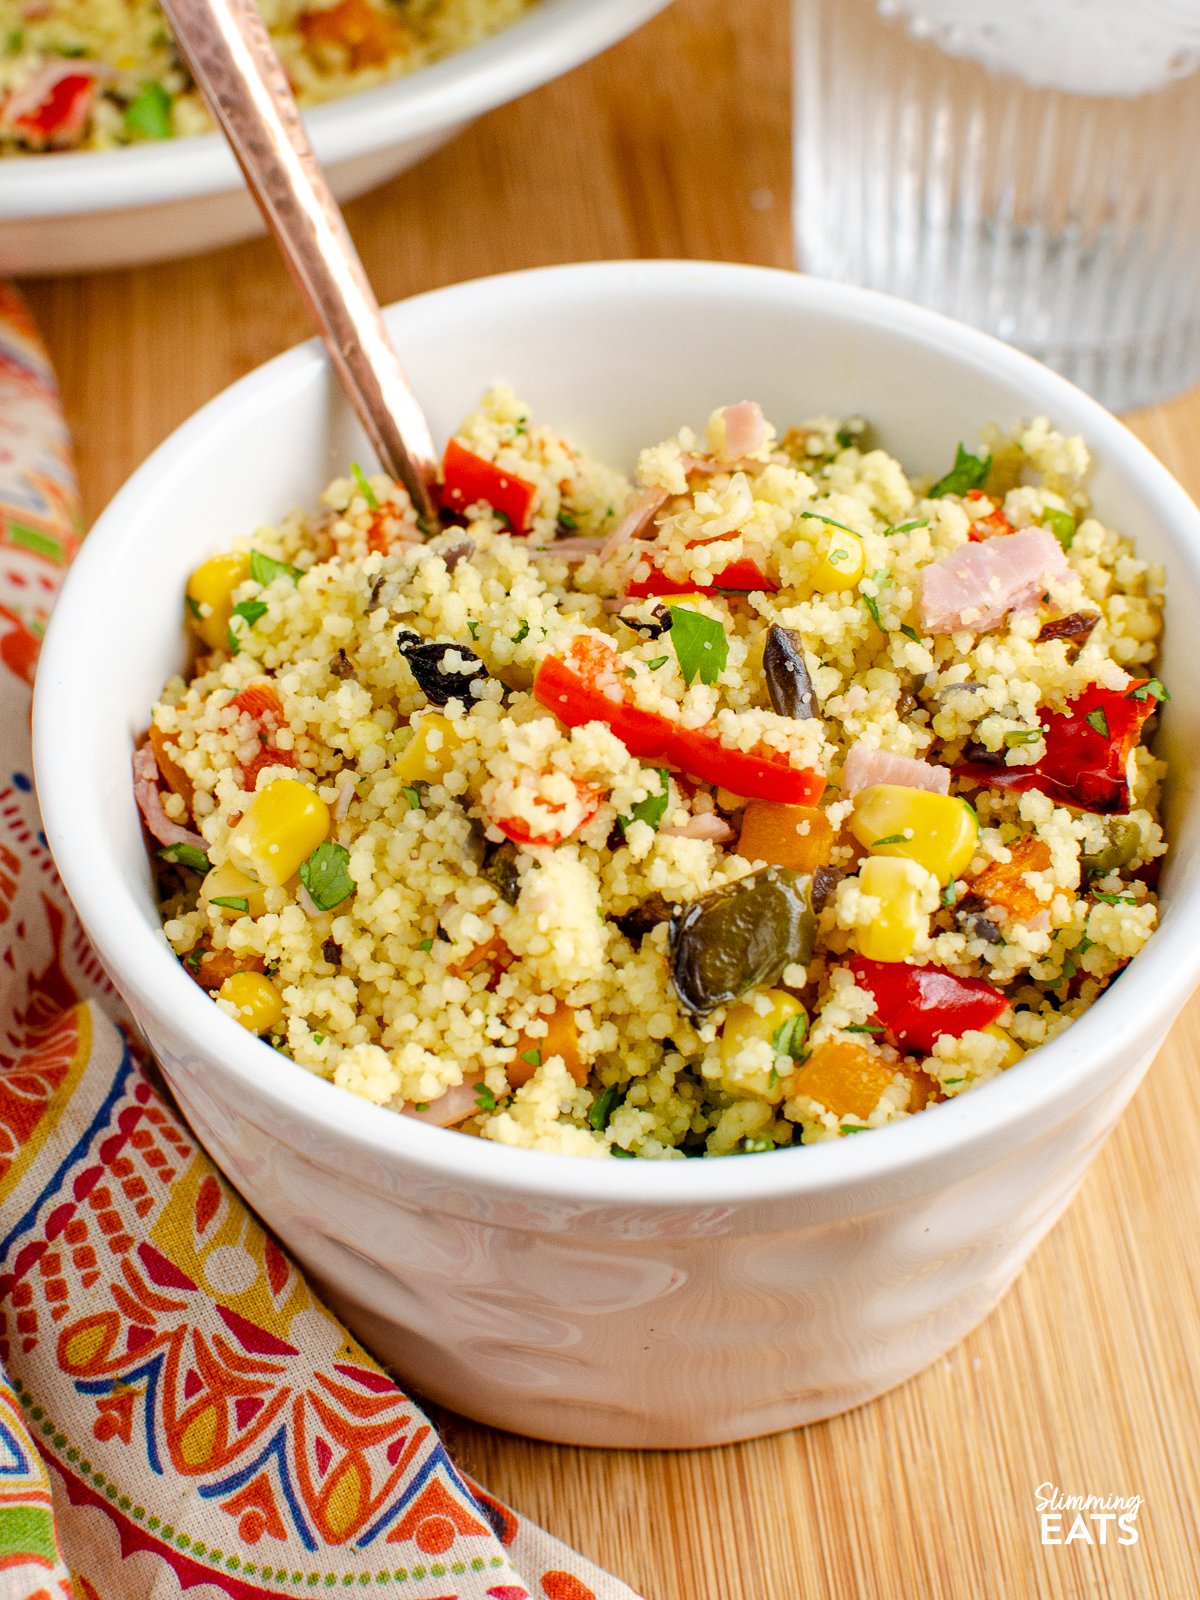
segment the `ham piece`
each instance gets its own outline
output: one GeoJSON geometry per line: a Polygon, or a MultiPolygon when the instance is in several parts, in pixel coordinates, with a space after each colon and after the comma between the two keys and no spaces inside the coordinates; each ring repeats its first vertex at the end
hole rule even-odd
{"type": "Polygon", "coordinates": [[[930,633],[984,632],[998,625],[1009,611],[1036,603],[1050,582],[1070,577],[1071,568],[1056,538],[1044,528],[1029,528],[1013,534],[963,546],[927,567],[922,573],[919,608],[922,627],[930,633]]]}
{"type": "Polygon", "coordinates": [[[208,850],[206,841],[197,833],[170,820],[162,809],[159,770],[151,744],[147,741],[135,753],[133,760],[134,790],[136,800],[149,832],[163,846],[182,844],[191,846],[203,852],[208,850]]]}
{"type": "Polygon", "coordinates": [[[895,754],[857,744],[849,752],[843,769],[842,790],[844,796],[851,796],[860,790],[878,784],[888,784],[921,789],[944,795],[949,792],[950,772],[948,768],[935,766],[922,760],[895,754]]]}
{"type": "Polygon", "coordinates": [[[414,1104],[407,1104],[402,1107],[403,1114],[417,1120],[441,1127],[451,1127],[461,1122],[480,1109],[476,1088],[482,1080],[482,1073],[474,1073],[458,1085],[450,1088],[436,1100],[427,1104],[424,1110],[418,1110],[414,1104]]]}
{"type": "Polygon", "coordinates": [[[754,401],[744,401],[724,408],[725,436],[725,455],[732,457],[751,456],[762,449],[766,439],[765,419],[761,407],[754,401]]]}

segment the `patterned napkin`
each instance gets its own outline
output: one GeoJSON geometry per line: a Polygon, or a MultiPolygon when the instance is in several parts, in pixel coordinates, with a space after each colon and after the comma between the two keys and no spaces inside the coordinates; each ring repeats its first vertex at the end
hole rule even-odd
{"type": "Polygon", "coordinates": [[[23,302],[0,282],[0,1595],[6,1600],[210,1600],[370,1590],[384,1600],[633,1600],[632,1591],[502,1505],[457,1470],[425,1415],[322,1305],[294,1265],[218,1173],[155,1082],[56,877],[41,830],[30,774],[29,691],[45,617],[80,536],[75,480],[52,371],[23,302]]]}

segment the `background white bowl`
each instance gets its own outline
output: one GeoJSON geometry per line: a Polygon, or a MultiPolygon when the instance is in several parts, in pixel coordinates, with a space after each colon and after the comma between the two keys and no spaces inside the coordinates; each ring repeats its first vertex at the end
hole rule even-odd
{"type": "MultiPolygon", "coordinates": [[[[109,970],[131,1004],[194,1128],[220,1164],[374,1350],[417,1388],[464,1413],[532,1435],[591,1444],[682,1446],[731,1440],[819,1418],[865,1400],[914,1373],[965,1334],[991,1307],[1070,1198],[1194,983],[1200,966],[1200,828],[1192,753],[1200,742],[1200,661],[1185,628],[1169,629],[1162,672],[1173,691],[1163,748],[1176,761],[1169,813],[1173,851],[1161,930],[1108,994],[1064,1035],[997,1080],[920,1116],[850,1141],[711,1162],[591,1162],[500,1147],[374,1109],[295,1067],[219,1013],[169,952],[159,928],[129,775],[131,746],[164,679],[182,664],[181,591],[189,569],[236,534],[313,499],[330,475],[366,450],[315,343],[273,361],[218,397],[156,451],[99,520],[67,582],[45,642],[35,704],[35,763],[48,838],[67,886],[109,970]]],[[[387,318],[442,438],[492,379],[507,378],[544,418],[615,460],[721,403],[755,395],[781,424],[818,412],[864,412],[913,472],[938,471],[985,423],[1044,413],[1094,446],[1097,509],[1169,568],[1173,617],[1191,617],[1200,601],[1200,513],[1166,472],[1118,421],[1060,378],[986,336],[899,301],[785,273],[692,263],[627,263],[550,269],[458,285],[392,308],[387,318]]]]}
{"type": "MultiPolygon", "coordinates": [[[[53,275],[166,259],[228,244],[262,231],[261,219],[220,133],[104,151],[0,159],[0,274],[53,275]]],[[[316,107],[305,115],[310,135],[337,197],[345,202],[421,160],[479,115],[562,74],[616,42],[666,6],[670,0],[543,0],[512,26],[425,69],[372,90],[316,107]]]]}

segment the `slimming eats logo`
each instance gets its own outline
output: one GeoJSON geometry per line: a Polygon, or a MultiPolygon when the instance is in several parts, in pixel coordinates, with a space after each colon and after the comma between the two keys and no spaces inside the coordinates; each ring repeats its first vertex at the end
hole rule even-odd
{"type": "Polygon", "coordinates": [[[1041,1544],[1047,1546],[1081,1543],[1089,1545],[1106,1544],[1132,1545],[1138,1543],[1137,1516],[1143,1504],[1142,1496],[1094,1495],[1066,1494],[1055,1484],[1047,1482],[1036,1487],[1035,1496],[1039,1519],[1041,1544]]]}

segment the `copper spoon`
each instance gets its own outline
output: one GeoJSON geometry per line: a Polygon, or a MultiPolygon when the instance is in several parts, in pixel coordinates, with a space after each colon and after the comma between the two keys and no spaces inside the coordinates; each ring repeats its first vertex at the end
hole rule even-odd
{"type": "Polygon", "coordinates": [[[251,190],[320,329],[339,377],[385,471],[406,485],[421,524],[430,531],[438,525],[432,490],[437,478],[436,454],[428,423],[387,332],[360,259],[306,133],[283,68],[253,0],[162,0],[163,8],[194,77],[225,134],[251,190]]]}

